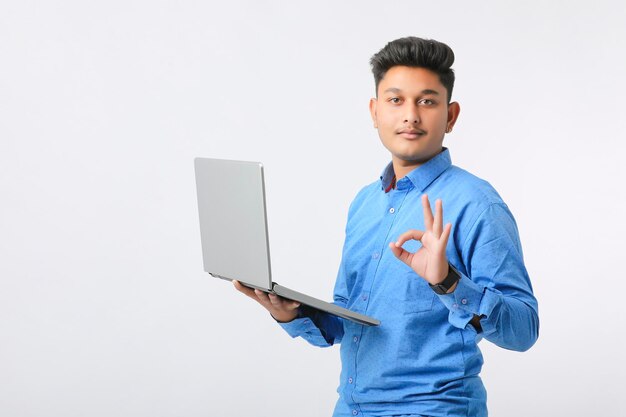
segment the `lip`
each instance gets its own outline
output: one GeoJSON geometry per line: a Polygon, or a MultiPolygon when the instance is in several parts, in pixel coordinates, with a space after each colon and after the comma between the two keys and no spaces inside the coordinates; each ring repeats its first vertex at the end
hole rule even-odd
{"type": "Polygon", "coordinates": [[[403,129],[399,131],[396,133],[406,139],[416,139],[424,135],[426,132],[420,129],[403,129]]]}

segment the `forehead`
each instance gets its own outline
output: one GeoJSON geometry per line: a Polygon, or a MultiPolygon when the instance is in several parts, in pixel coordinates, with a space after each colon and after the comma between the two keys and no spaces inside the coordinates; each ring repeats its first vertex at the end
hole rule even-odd
{"type": "Polygon", "coordinates": [[[410,94],[420,92],[424,90],[433,90],[443,94],[446,88],[441,84],[439,77],[435,72],[425,68],[421,68],[402,66],[394,66],[387,71],[381,80],[378,87],[378,94],[384,94],[386,90],[392,89],[397,92],[397,90],[410,94]]]}

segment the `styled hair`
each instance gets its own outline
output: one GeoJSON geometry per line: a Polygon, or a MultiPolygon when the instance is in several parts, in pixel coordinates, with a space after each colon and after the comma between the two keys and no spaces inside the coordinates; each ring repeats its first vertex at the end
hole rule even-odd
{"type": "Polygon", "coordinates": [[[370,63],[375,81],[376,95],[377,93],[379,84],[389,69],[395,66],[403,66],[423,68],[433,71],[437,74],[442,85],[446,88],[448,102],[450,102],[455,78],[454,72],[451,67],[454,62],[454,54],[452,50],[448,45],[434,40],[424,39],[416,37],[405,37],[390,42],[370,59],[370,63]]]}

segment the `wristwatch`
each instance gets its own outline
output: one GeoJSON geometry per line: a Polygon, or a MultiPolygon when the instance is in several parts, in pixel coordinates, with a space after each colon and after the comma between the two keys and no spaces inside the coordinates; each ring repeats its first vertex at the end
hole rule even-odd
{"type": "Polygon", "coordinates": [[[435,285],[429,284],[430,288],[436,293],[441,295],[446,294],[451,287],[460,280],[461,277],[459,272],[450,264],[448,262],[449,270],[447,277],[440,283],[435,285]]]}

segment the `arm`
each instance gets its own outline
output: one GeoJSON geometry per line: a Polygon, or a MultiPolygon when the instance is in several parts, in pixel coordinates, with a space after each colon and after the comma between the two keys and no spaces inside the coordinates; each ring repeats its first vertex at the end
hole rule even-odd
{"type": "Polygon", "coordinates": [[[464,270],[457,286],[452,293],[440,296],[440,300],[450,309],[449,321],[457,327],[463,327],[471,320],[479,317],[483,337],[501,347],[512,350],[521,351],[527,350],[537,341],[539,328],[537,301],[533,294],[532,286],[523,261],[523,255],[516,225],[512,215],[504,204],[491,204],[478,218],[466,236],[461,248],[461,253],[464,270]]]}
{"type": "Polygon", "coordinates": [[[233,281],[235,288],[264,307],[270,314],[290,336],[295,337],[301,336],[314,346],[327,347],[339,342],[343,334],[343,328],[342,319],[306,306],[302,306],[298,302],[286,299],[274,294],[267,294],[259,290],[255,290],[244,286],[237,281],[233,281]]]}
{"type": "MultiPolygon", "coordinates": [[[[537,303],[523,261],[521,247],[514,219],[504,204],[491,204],[478,218],[471,227],[460,247],[463,265],[461,280],[446,294],[437,296],[450,311],[449,321],[454,327],[465,328],[470,322],[488,340],[503,348],[520,351],[528,350],[535,342],[538,336],[538,324],[537,303]]],[[[434,218],[426,195],[423,200],[426,231],[410,230],[401,235],[396,243],[390,246],[395,255],[431,284],[437,284],[444,280],[448,272],[446,250],[451,225],[442,224],[443,212],[441,200],[436,202],[436,212],[434,218]],[[402,249],[402,244],[411,238],[422,242],[422,247],[413,254],[402,249]]]]}

